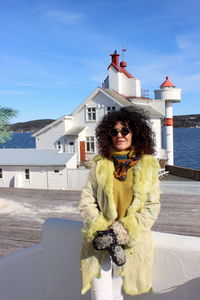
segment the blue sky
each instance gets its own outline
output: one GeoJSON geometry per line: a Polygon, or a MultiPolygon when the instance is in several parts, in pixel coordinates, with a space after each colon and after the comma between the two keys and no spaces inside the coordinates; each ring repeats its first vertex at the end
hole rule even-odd
{"type": "Polygon", "coordinates": [[[17,109],[19,113],[12,123],[47,118],[57,119],[65,114],[70,114],[96,87],[101,85],[107,74],[107,67],[110,63],[110,55],[116,48],[120,54],[122,47],[126,48],[125,59],[128,64],[127,70],[136,77],[142,80],[142,88],[150,90],[150,96],[153,96],[153,90],[158,88],[168,74],[170,80],[178,87],[183,89],[182,102],[174,105],[174,115],[200,113],[200,0],[170,0],[166,1],[154,0],[125,0],[121,1],[113,0],[77,0],[71,1],[65,0],[50,1],[0,0],[0,105],[17,109]]]}

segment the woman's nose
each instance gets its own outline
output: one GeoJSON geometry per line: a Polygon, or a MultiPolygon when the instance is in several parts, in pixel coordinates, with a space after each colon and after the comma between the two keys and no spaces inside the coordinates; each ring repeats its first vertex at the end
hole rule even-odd
{"type": "Polygon", "coordinates": [[[120,130],[117,132],[117,136],[123,137],[122,136],[122,134],[120,130]]]}

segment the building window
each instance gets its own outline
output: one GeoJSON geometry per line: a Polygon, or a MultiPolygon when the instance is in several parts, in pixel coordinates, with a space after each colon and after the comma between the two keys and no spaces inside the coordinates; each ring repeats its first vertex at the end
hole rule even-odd
{"type": "Polygon", "coordinates": [[[58,174],[60,171],[57,169],[55,169],[54,172],[56,174],[58,174]]]}
{"type": "Polygon", "coordinates": [[[86,146],[87,152],[95,153],[94,152],[94,137],[90,136],[92,137],[86,137],[86,146]]]}
{"type": "Polygon", "coordinates": [[[0,169],[0,179],[4,178],[3,177],[3,172],[1,167],[0,169]]]}
{"type": "Polygon", "coordinates": [[[111,106],[113,107],[107,107],[107,112],[110,112],[115,110],[115,106],[111,106]]]}
{"type": "Polygon", "coordinates": [[[25,179],[28,180],[30,179],[30,170],[29,169],[25,169],[25,179]]]}
{"type": "Polygon", "coordinates": [[[59,140],[57,144],[57,149],[61,149],[61,142],[59,140]]]}
{"type": "Polygon", "coordinates": [[[96,119],[96,108],[94,107],[88,107],[87,110],[87,121],[95,121],[96,119]]]}

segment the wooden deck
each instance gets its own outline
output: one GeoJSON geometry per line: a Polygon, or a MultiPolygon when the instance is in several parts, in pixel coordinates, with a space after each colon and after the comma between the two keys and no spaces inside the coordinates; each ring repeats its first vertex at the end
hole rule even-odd
{"type": "MultiPolygon", "coordinates": [[[[20,249],[30,246],[41,241],[42,235],[42,225],[45,220],[50,217],[58,217],[70,219],[81,219],[77,209],[80,196],[80,192],[76,191],[72,192],[68,191],[56,191],[32,190],[5,188],[0,188],[0,256],[8,255],[15,252],[20,249]]],[[[169,195],[163,194],[161,197],[161,210],[157,221],[152,230],[177,234],[195,236],[200,236],[200,196],[169,195]]]]}

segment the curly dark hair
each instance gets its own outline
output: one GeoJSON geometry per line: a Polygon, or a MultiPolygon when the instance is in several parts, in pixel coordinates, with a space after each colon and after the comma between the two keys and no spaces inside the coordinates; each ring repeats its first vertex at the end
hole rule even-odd
{"type": "Polygon", "coordinates": [[[96,134],[99,152],[103,157],[109,158],[114,148],[112,141],[112,138],[109,133],[110,129],[114,127],[117,122],[122,122],[123,125],[128,126],[132,133],[132,146],[134,146],[137,155],[141,156],[143,154],[154,154],[154,146],[153,133],[151,128],[150,121],[149,117],[145,114],[143,110],[132,106],[124,107],[119,110],[109,112],[104,116],[102,120],[98,125],[96,129],[96,134]]]}

